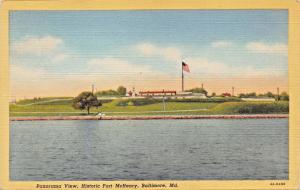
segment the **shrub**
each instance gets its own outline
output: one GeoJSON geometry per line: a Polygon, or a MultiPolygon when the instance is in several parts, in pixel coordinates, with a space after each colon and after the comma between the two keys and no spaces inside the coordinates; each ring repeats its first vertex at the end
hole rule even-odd
{"type": "Polygon", "coordinates": [[[288,96],[287,92],[282,92],[280,95],[280,100],[287,101],[289,101],[289,94],[288,96]]]}
{"type": "Polygon", "coordinates": [[[134,106],[134,103],[131,101],[130,101],[126,104],[129,106],[134,106]]]}

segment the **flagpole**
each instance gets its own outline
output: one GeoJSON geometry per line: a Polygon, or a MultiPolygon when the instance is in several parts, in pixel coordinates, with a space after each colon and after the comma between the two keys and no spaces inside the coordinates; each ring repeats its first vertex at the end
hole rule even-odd
{"type": "Polygon", "coordinates": [[[184,77],[183,68],[183,64],[181,62],[182,68],[182,92],[184,92],[184,77]]]}

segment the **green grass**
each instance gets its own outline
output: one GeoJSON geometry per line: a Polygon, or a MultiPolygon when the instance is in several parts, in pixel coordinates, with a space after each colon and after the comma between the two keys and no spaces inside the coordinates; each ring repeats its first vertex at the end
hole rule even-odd
{"type": "MultiPolygon", "coordinates": [[[[72,97],[45,97],[41,98],[27,99],[26,99],[18,101],[17,104],[20,105],[35,104],[37,103],[46,104],[48,103],[42,103],[46,101],[57,100],[54,102],[59,102],[61,104],[65,104],[70,102],[72,100],[67,100],[66,102],[66,99],[72,99],[72,97]]],[[[54,103],[55,104],[53,101],[52,104],[54,103]]]]}
{"type": "MultiPolygon", "coordinates": [[[[207,99],[201,98],[181,98],[176,99],[166,98],[165,102],[172,102],[191,103],[214,103],[233,102],[243,102],[243,100],[239,98],[235,97],[216,97],[212,98],[205,98],[207,99]]],[[[144,99],[122,99],[118,100],[117,106],[126,106],[131,105],[140,106],[158,103],[162,103],[162,99],[146,98],[142,98],[144,99]]]]}
{"type": "Polygon", "coordinates": [[[212,109],[211,112],[218,114],[261,114],[282,113],[288,113],[289,111],[289,102],[287,101],[282,101],[278,102],[228,102],[220,104],[212,109]]]}
{"type": "MultiPolygon", "coordinates": [[[[137,106],[130,104],[120,106],[120,102],[125,100],[114,100],[109,102],[103,103],[103,106],[98,109],[94,108],[91,109],[91,113],[95,114],[99,112],[103,112],[107,115],[160,115],[164,114],[171,115],[192,115],[225,114],[249,114],[272,113],[288,113],[289,107],[288,101],[272,102],[166,102],[166,113],[163,112],[163,102],[151,102],[151,104],[137,106]],[[188,111],[180,111],[182,110],[190,110],[188,111]]],[[[34,101],[22,101],[14,105],[10,105],[10,116],[55,116],[62,115],[60,116],[75,115],[86,115],[86,111],[76,110],[71,105],[71,100],[63,100],[64,98],[60,101],[42,103],[42,101],[48,100],[44,98],[41,101],[30,104],[34,101]]]]}
{"type": "MultiPolygon", "coordinates": [[[[100,108],[102,112],[135,112],[131,114],[138,115],[162,114],[164,114],[159,112],[157,113],[153,113],[153,111],[162,111],[163,109],[163,103],[158,103],[140,106],[117,106],[118,102],[117,101],[113,101],[112,103],[107,104],[103,104],[102,108],[100,108]],[[148,113],[144,113],[148,111],[150,112],[148,113]]],[[[167,103],[166,104],[166,112],[171,111],[170,113],[175,114],[185,114],[182,112],[172,112],[175,110],[187,110],[206,109],[210,109],[217,105],[217,103],[189,103],[173,102],[169,102],[167,103]]],[[[109,113],[109,115],[121,114],[125,114],[127,115],[131,113],[109,113]]]]}

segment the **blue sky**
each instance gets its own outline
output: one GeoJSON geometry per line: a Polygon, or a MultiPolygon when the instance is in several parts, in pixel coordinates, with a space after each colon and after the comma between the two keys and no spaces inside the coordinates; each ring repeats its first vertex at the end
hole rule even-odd
{"type": "Polygon", "coordinates": [[[156,10],[154,11],[11,11],[10,16],[10,56],[12,87],[12,95],[17,96],[28,96],[32,93],[42,96],[50,92],[54,95],[61,93],[68,95],[74,95],[94,83],[101,89],[115,88],[119,85],[124,85],[130,88],[134,86],[140,89],[180,89],[181,61],[184,60],[190,66],[191,74],[186,74],[186,86],[191,88],[205,83],[209,91],[224,92],[234,84],[240,92],[250,91],[275,90],[277,86],[287,90],[287,76],[288,66],[287,57],[288,35],[288,12],[284,10],[234,10],[217,11],[209,10],[156,10]],[[261,85],[252,86],[254,81],[261,81],[261,85]],[[69,86],[68,90],[61,91],[62,86],[69,86]],[[40,90],[36,93],[32,88],[38,86],[40,90]],[[43,87],[46,83],[48,88],[43,87]],[[274,80],[279,80],[275,84],[274,80]]]}

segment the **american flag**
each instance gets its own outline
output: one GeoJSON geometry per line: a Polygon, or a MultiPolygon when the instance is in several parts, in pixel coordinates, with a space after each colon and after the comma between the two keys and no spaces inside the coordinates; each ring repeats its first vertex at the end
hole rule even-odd
{"type": "Polygon", "coordinates": [[[183,70],[190,73],[189,66],[184,62],[182,62],[182,70],[183,70]]]}

